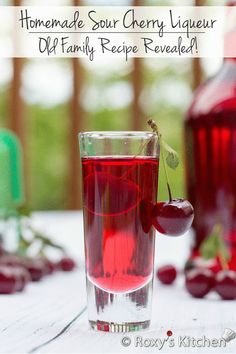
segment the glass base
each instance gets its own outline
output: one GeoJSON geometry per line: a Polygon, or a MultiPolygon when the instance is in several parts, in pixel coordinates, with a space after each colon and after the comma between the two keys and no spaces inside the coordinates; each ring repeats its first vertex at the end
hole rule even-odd
{"type": "Polygon", "coordinates": [[[111,333],[136,331],[148,328],[150,324],[151,315],[152,289],[152,280],[143,287],[131,292],[121,293],[110,293],[97,287],[87,278],[88,313],[89,322],[92,329],[100,331],[113,332],[111,333]]]}
{"type": "Polygon", "coordinates": [[[123,323],[117,324],[119,323],[112,323],[101,321],[91,321],[89,320],[90,327],[95,330],[116,333],[122,333],[141,330],[146,329],[150,326],[150,320],[144,321],[143,322],[123,323]]]}

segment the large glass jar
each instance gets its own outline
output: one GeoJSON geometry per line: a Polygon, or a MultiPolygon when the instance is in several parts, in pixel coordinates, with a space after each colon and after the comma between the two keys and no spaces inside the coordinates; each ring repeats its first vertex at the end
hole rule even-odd
{"type": "Polygon", "coordinates": [[[215,224],[222,224],[224,238],[232,255],[236,255],[236,58],[229,58],[224,60],[223,64],[219,72],[198,89],[186,117],[185,126],[186,177],[188,197],[195,209],[195,218],[193,226],[195,234],[194,250],[198,250],[200,245],[207,235],[211,233],[215,224]]]}

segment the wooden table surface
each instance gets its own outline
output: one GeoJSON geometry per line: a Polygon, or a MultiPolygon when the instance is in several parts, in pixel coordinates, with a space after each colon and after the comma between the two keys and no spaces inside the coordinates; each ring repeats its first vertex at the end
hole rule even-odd
{"type": "MultiPolygon", "coordinates": [[[[83,229],[81,212],[42,212],[33,214],[33,221],[36,226],[51,235],[56,240],[67,246],[69,252],[78,259],[78,269],[71,273],[57,273],[44,279],[39,283],[30,284],[25,292],[10,296],[0,295],[0,353],[126,353],[133,352],[144,353],[148,352],[175,353],[236,353],[236,338],[225,345],[220,339],[225,329],[230,328],[236,331],[236,302],[220,301],[216,295],[212,294],[205,300],[192,299],[183,288],[183,280],[180,276],[175,285],[168,287],[155,282],[154,287],[152,324],[149,330],[125,334],[116,334],[96,332],[89,329],[87,320],[83,249],[83,229]],[[188,337],[202,340],[204,336],[209,339],[217,338],[217,347],[197,347],[188,341],[188,337]],[[174,334],[167,340],[166,330],[171,330],[174,334]],[[122,345],[122,340],[129,344],[128,346],[122,345]]],[[[176,239],[164,238],[158,234],[156,245],[156,254],[157,264],[162,264],[170,262],[181,268],[187,256],[190,242],[190,235],[186,235],[176,239]]],[[[200,346],[203,340],[198,342],[200,346]]]]}

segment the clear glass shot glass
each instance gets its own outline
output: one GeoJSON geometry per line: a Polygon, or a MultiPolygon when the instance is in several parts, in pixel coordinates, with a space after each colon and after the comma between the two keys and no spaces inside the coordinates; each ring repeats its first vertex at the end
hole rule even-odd
{"type": "Polygon", "coordinates": [[[159,155],[159,144],[157,135],[150,132],[117,132],[87,132],[79,134],[80,149],[82,165],[83,193],[83,210],[87,290],[89,323],[93,329],[111,332],[123,332],[134,331],[149,327],[151,316],[153,273],[155,238],[155,231],[152,225],[152,208],[157,198],[159,155]]]}

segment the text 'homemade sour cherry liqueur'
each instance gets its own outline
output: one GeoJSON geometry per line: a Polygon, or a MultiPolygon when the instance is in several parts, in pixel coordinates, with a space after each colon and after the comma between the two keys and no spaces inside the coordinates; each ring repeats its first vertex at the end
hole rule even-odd
{"type": "Polygon", "coordinates": [[[20,12],[19,22],[22,29],[33,30],[31,29],[44,30],[50,30],[48,29],[60,30],[67,29],[71,31],[86,30],[98,31],[102,29],[113,29],[119,31],[127,29],[129,30],[138,31],[146,29],[149,30],[154,30],[158,33],[160,37],[163,37],[165,31],[172,29],[177,31],[182,30],[186,31],[186,32],[189,37],[190,32],[194,30],[207,29],[213,29],[217,21],[212,19],[198,19],[198,20],[182,18],[181,16],[176,16],[172,10],[169,10],[166,22],[156,16],[150,18],[140,17],[140,12],[136,9],[128,9],[123,15],[113,19],[107,18],[101,18],[101,14],[98,14],[96,10],[90,10],[86,15],[81,13],[80,11],[74,11],[73,20],[65,18],[60,19],[58,18],[45,19],[33,17],[28,9],[22,9],[20,12]]]}

